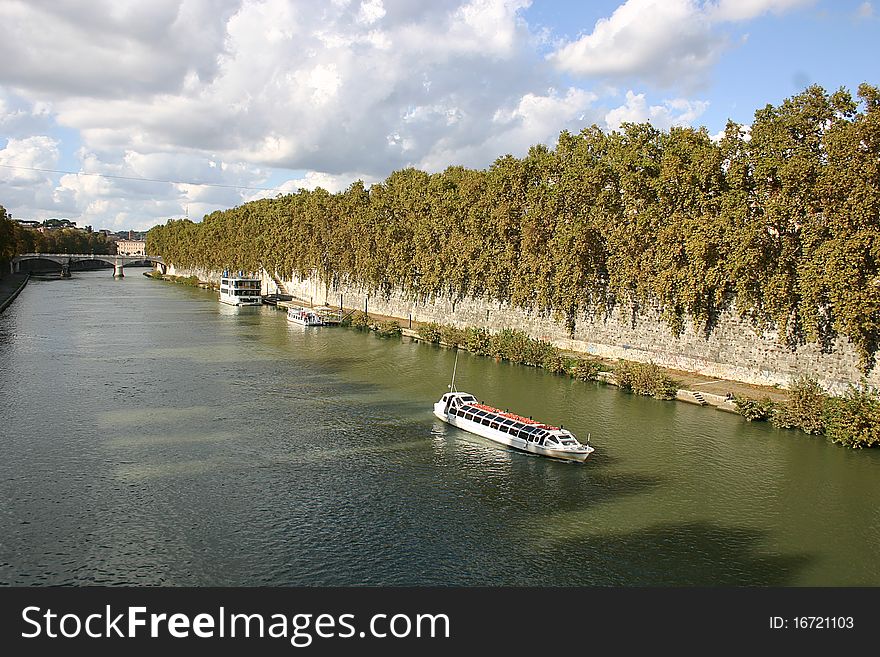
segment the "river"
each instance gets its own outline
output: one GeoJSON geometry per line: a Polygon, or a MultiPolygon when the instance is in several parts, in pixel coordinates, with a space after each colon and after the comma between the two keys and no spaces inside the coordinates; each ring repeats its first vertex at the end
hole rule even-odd
{"type": "Polygon", "coordinates": [[[438,422],[430,406],[447,389],[455,352],[436,346],[339,328],[308,329],[290,324],[272,307],[238,309],[220,304],[212,292],[148,279],[130,268],[125,279],[114,281],[109,270],[76,273],[70,280],[33,280],[0,318],[0,496],[0,585],[545,585],[658,586],[679,585],[880,586],[880,451],[852,451],[803,434],[745,422],[738,416],[695,406],[636,397],[597,383],[585,383],[465,353],[459,356],[456,386],[492,404],[589,434],[597,452],[582,466],[516,453],[438,422]]]}

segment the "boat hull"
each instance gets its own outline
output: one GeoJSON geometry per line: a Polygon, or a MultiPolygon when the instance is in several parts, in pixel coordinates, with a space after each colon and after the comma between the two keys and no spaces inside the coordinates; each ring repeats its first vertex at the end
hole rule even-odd
{"type": "Polygon", "coordinates": [[[532,443],[522,439],[481,424],[456,416],[449,416],[443,410],[443,404],[437,404],[434,409],[434,415],[439,419],[455,427],[485,438],[499,444],[524,452],[561,460],[584,462],[593,451],[590,447],[586,450],[572,450],[552,449],[532,443]]]}
{"type": "Polygon", "coordinates": [[[239,306],[257,306],[262,304],[262,301],[251,301],[243,302],[235,299],[231,299],[219,298],[220,302],[228,305],[239,306]]]}
{"type": "Polygon", "coordinates": [[[289,322],[303,326],[309,327],[313,326],[316,327],[320,326],[324,326],[324,322],[319,318],[312,318],[300,316],[291,316],[290,314],[286,317],[289,322]]]}

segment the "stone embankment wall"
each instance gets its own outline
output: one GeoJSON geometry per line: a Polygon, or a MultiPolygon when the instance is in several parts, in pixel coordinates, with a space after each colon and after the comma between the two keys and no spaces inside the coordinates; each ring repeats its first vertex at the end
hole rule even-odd
{"type": "MultiPolygon", "coordinates": [[[[778,343],[776,332],[756,332],[748,321],[731,312],[723,313],[709,337],[687,325],[682,335],[674,336],[655,308],[617,306],[610,314],[581,318],[572,337],[563,324],[554,319],[491,300],[479,299],[453,300],[441,298],[418,303],[395,291],[388,297],[345,284],[329,289],[317,278],[283,280],[289,293],[312,303],[352,308],[418,322],[436,322],[461,326],[482,326],[494,332],[508,327],[526,331],[531,337],[548,341],[563,349],[590,354],[602,358],[654,363],[663,367],[752,384],[785,386],[801,375],[815,376],[828,391],[838,394],[862,380],[856,351],[846,339],[838,338],[830,353],[822,353],[818,344],[809,343],[793,351],[778,343]]],[[[202,280],[219,282],[219,273],[191,270],[176,275],[196,275],[202,280]]],[[[875,368],[866,380],[869,385],[880,387],[880,368],[875,368]]],[[[277,291],[271,277],[264,274],[264,293],[277,291]]]]}

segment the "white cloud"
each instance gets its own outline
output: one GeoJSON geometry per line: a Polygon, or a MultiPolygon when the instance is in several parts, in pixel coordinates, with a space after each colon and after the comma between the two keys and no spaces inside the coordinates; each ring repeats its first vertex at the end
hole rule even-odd
{"type": "Polygon", "coordinates": [[[547,57],[560,70],[579,75],[646,79],[661,86],[697,87],[704,82],[708,71],[728,45],[725,35],[716,28],[719,24],[749,20],[768,12],[780,13],[813,2],[813,0],[720,0],[702,5],[695,0],[627,0],[608,17],[597,21],[592,32],[562,46],[547,57]]]}
{"type": "MultiPolygon", "coordinates": [[[[272,186],[288,191],[319,186],[337,192],[359,178],[371,183],[404,166],[418,166],[434,172],[456,164],[484,168],[501,154],[523,155],[532,143],[554,143],[562,128],[575,132],[614,113],[638,112],[637,99],[617,111],[597,108],[598,93],[565,82],[539,55],[547,37],[533,33],[522,17],[529,0],[439,0],[427,4],[396,0],[336,0],[330,4],[298,0],[158,0],[148,3],[101,0],[89,4],[44,0],[8,0],[0,4],[0,21],[9,28],[0,42],[0,126],[11,139],[3,153],[21,158],[22,140],[42,136],[56,143],[33,141],[34,148],[62,168],[82,171],[83,175],[35,176],[30,189],[23,183],[13,189],[0,177],[0,203],[36,217],[61,213],[79,213],[95,226],[143,228],[187,212],[196,220],[206,212],[277,193],[242,188],[272,186]],[[178,183],[144,182],[125,178],[150,178],[178,183]]],[[[671,78],[687,63],[696,69],[713,59],[718,40],[707,40],[709,18],[694,22],[694,5],[683,0],[669,0],[670,9],[644,0],[629,0],[599,29],[592,45],[596,58],[624,43],[635,44],[634,59],[617,64],[624,70],[638,71],[641,59],[654,56],[672,36],[683,42],[666,73],[671,78]],[[633,12],[639,1],[671,32],[641,43],[644,26],[633,12]]],[[[660,122],[684,121],[700,112],[699,102],[675,100],[642,111],[660,122]]]]}
{"type": "Polygon", "coordinates": [[[626,94],[626,100],[625,104],[611,110],[605,115],[605,123],[610,130],[617,130],[623,122],[636,123],[649,122],[655,127],[661,129],[667,129],[673,126],[681,126],[692,125],[705,111],[710,104],[706,101],[692,101],[680,98],[663,101],[661,105],[648,105],[644,94],[637,94],[630,90],[626,94]]]}
{"type": "Polygon", "coordinates": [[[543,143],[553,146],[563,128],[578,133],[585,125],[590,125],[598,120],[599,112],[591,106],[597,98],[596,94],[572,87],[561,94],[556,89],[549,89],[545,94],[525,93],[513,105],[499,108],[492,116],[493,127],[483,134],[469,139],[456,139],[452,136],[440,139],[432,152],[417,164],[430,172],[440,170],[452,163],[472,167],[483,167],[486,161],[507,153],[522,157],[531,145],[543,143]]]}
{"type": "Polygon", "coordinates": [[[283,193],[293,193],[300,189],[314,190],[320,187],[331,193],[341,192],[348,188],[355,180],[362,180],[367,186],[380,180],[371,176],[353,173],[348,173],[333,175],[321,172],[310,171],[298,178],[290,179],[281,184],[280,188],[283,193]]]}
{"type": "Polygon", "coordinates": [[[692,0],[629,0],[614,11],[610,18],[599,20],[590,34],[565,45],[551,55],[549,59],[561,69],[584,76],[629,76],[650,75],[663,85],[671,85],[684,75],[691,77],[707,69],[715,60],[723,45],[712,36],[709,23],[692,0]]]}
{"type": "Polygon", "coordinates": [[[357,19],[359,23],[372,24],[381,19],[386,13],[383,4],[381,0],[366,0],[360,4],[358,16],[357,19]]]}
{"type": "Polygon", "coordinates": [[[0,130],[5,137],[25,137],[49,132],[53,127],[52,109],[51,104],[40,101],[29,101],[7,91],[0,87],[0,130]]]}
{"type": "Polygon", "coordinates": [[[120,2],[116,0],[94,0],[85,5],[74,2],[55,2],[51,0],[8,0],[0,4],[0,23],[7,27],[0,43],[0,60],[3,64],[4,83],[52,95],[62,90],[72,94],[86,94],[110,98],[149,93],[177,91],[188,73],[202,80],[211,80],[217,70],[218,54],[224,50],[225,23],[239,8],[238,0],[152,0],[148,2],[120,2]]]}
{"type": "Polygon", "coordinates": [[[856,18],[860,20],[865,20],[870,19],[874,17],[874,10],[873,6],[871,2],[864,2],[859,5],[856,11],[856,18]]]}
{"type": "Polygon", "coordinates": [[[749,20],[770,12],[780,14],[794,8],[812,4],[816,0],[719,0],[714,3],[707,3],[706,12],[711,22],[738,21],[749,20]]]}
{"type": "Polygon", "coordinates": [[[56,166],[59,158],[58,141],[48,136],[40,135],[21,139],[13,138],[8,139],[6,145],[0,152],[0,164],[4,165],[3,174],[5,183],[11,185],[40,181],[46,179],[45,173],[32,169],[41,169],[52,168],[56,166]]]}

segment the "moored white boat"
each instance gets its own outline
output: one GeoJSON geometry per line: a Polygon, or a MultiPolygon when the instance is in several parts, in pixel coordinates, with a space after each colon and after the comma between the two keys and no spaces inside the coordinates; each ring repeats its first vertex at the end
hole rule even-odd
{"type": "Polygon", "coordinates": [[[323,326],[324,322],[320,315],[313,311],[302,307],[290,307],[287,312],[287,320],[305,326],[323,326]]]}
{"type": "Polygon", "coordinates": [[[450,392],[443,395],[439,401],[434,404],[434,415],[445,422],[498,443],[523,451],[553,458],[583,462],[595,450],[590,445],[580,443],[573,433],[563,428],[547,425],[540,422],[479,403],[473,395],[465,392],[450,392]]]}
{"type": "Polygon", "coordinates": [[[261,286],[261,279],[257,278],[243,276],[241,271],[234,275],[230,275],[228,271],[224,271],[221,278],[219,300],[223,303],[231,305],[262,305],[261,286]]]}

